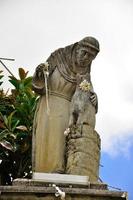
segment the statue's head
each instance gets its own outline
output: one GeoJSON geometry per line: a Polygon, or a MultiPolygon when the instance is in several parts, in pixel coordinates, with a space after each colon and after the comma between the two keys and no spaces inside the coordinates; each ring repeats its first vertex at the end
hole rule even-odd
{"type": "Polygon", "coordinates": [[[100,50],[99,44],[98,40],[93,37],[90,36],[88,37],[83,38],[80,42],[79,40],[78,44],[82,47],[86,47],[91,48],[97,52],[97,54],[100,50]]]}
{"type": "Polygon", "coordinates": [[[78,65],[78,66],[83,67],[87,67],[97,55],[100,50],[99,45],[99,43],[95,38],[91,37],[86,37],[77,43],[76,54],[76,61],[78,65]]]}

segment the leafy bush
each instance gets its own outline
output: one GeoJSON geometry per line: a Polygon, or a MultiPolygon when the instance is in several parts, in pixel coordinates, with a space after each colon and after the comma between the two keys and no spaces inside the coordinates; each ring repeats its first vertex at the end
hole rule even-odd
{"type": "MultiPolygon", "coordinates": [[[[21,68],[19,68],[19,79],[13,76],[9,76],[9,81],[15,88],[11,90],[11,94],[9,95],[2,90],[0,92],[0,175],[1,181],[0,179],[1,184],[12,184],[12,180],[16,178],[31,178],[32,173],[31,160],[31,155],[32,133],[32,126],[34,113],[36,105],[37,97],[34,93],[31,88],[32,77],[27,77],[28,72],[21,68]]],[[[0,79],[1,81],[4,75],[0,75],[0,79]]],[[[0,71],[0,74],[2,74],[2,71],[0,71]]],[[[3,83],[0,81],[0,85],[3,83]]]]}

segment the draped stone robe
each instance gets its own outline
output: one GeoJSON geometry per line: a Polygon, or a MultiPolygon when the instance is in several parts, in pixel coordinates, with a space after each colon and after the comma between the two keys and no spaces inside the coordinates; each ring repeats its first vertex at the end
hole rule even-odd
{"type": "MultiPolygon", "coordinates": [[[[32,163],[33,171],[37,172],[60,173],[64,173],[65,167],[65,139],[64,132],[68,126],[69,116],[70,102],[75,90],[76,86],[76,73],[72,72],[73,58],[73,53],[74,45],[73,45],[60,49],[51,54],[51,55],[48,59],[50,75],[48,81],[49,103],[50,112],[48,116],[46,102],[45,87],[44,80],[40,80],[35,72],[33,79],[33,88],[35,92],[41,94],[38,103],[34,119],[33,132],[33,149],[32,156],[33,154],[32,163]]],[[[88,71],[89,67],[84,72],[88,71]]]]}

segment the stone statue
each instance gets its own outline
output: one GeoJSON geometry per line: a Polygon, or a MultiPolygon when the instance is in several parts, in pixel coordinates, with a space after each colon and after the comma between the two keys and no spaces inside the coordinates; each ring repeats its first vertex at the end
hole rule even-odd
{"type": "MultiPolygon", "coordinates": [[[[70,151],[71,149],[70,144],[72,140],[71,136],[67,137],[64,134],[65,130],[69,127],[70,123],[70,118],[72,114],[72,106],[71,101],[76,89],[77,85],[77,76],[84,76],[88,75],[89,79],[90,89],[88,101],[91,106],[88,112],[91,119],[82,122],[82,128],[83,136],[86,134],[94,135],[95,117],[98,107],[97,96],[93,89],[90,76],[92,62],[98,54],[99,50],[99,43],[95,38],[91,37],[86,37],[78,42],[68,46],[64,48],[61,48],[53,52],[47,60],[47,64],[43,63],[37,66],[35,73],[33,77],[33,90],[40,95],[34,118],[33,133],[33,172],[63,173],[80,174],[78,169],[78,171],[70,169],[71,158],[70,151]]],[[[85,173],[80,173],[86,175],[86,171],[85,173]]],[[[87,112],[85,115],[87,116],[87,112]]]]}
{"type": "MultiPolygon", "coordinates": [[[[86,75],[77,74],[77,84],[76,89],[71,101],[70,111],[69,124],[68,123],[69,129],[67,130],[71,132],[71,129],[76,128],[77,128],[80,137],[82,134],[82,128],[84,124],[87,124],[93,127],[94,129],[95,125],[95,108],[92,103],[90,98],[91,96],[94,92],[92,89],[92,87],[90,81],[90,74],[88,73],[84,74],[86,75]]],[[[74,133],[74,137],[76,136],[74,133]]]]}

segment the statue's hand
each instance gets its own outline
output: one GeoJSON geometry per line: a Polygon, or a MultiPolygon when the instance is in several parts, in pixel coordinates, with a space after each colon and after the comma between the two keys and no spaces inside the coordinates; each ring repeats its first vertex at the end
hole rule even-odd
{"type": "Polygon", "coordinates": [[[98,99],[96,93],[92,91],[91,92],[90,100],[93,105],[96,109],[96,113],[97,111],[98,99]]]}

